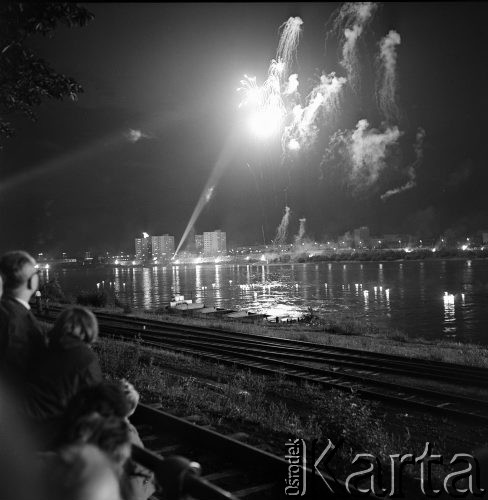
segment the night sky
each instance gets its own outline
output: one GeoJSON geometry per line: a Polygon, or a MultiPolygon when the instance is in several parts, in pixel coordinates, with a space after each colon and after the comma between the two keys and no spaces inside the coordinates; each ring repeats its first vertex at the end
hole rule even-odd
{"type": "Polygon", "coordinates": [[[286,204],[291,208],[290,233],[297,233],[299,218],[306,217],[308,236],[321,240],[367,224],[373,234],[407,232],[428,238],[450,229],[460,234],[488,227],[487,186],[488,40],[485,27],[488,3],[386,3],[380,6],[359,47],[362,81],[359,95],[345,88],[334,125],[320,124],[316,142],[307,150],[283,160],[279,141],[263,141],[251,136],[245,125],[245,110],[237,109],[241,97],[236,90],[244,74],[255,75],[262,82],[279,43],[279,26],[292,16],[300,16],[304,23],[293,71],[297,73],[303,98],[323,71],[345,76],[334,38],[325,45],[328,18],[341,3],[314,3],[151,3],[82,4],[96,16],[85,28],[59,28],[52,39],[36,39],[31,42],[56,70],[75,78],[86,89],[77,101],[46,102],[38,109],[39,119],[35,124],[22,117],[10,117],[16,128],[16,137],[6,141],[0,155],[0,203],[1,251],[22,247],[34,253],[48,250],[69,252],[133,250],[133,238],[145,231],[151,234],[173,233],[178,243],[210,173],[230,135],[235,138],[231,158],[196,224],[197,233],[219,228],[226,231],[228,244],[263,243],[263,228],[267,242],[273,238],[286,204]],[[392,29],[401,34],[397,66],[401,137],[399,153],[388,165],[374,184],[358,191],[345,182],[341,170],[321,162],[331,134],[336,130],[352,130],[362,117],[378,128],[382,121],[374,100],[374,59],[380,39],[392,29]],[[405,183],[407,167],[414,161],[413,145],[418,127],[424,128],[423,160],[416,170],[416,186],[383,201],[379,195],[405,183]],[[130,141],[129,130],[142,131],[138,141],[130,141]]]}

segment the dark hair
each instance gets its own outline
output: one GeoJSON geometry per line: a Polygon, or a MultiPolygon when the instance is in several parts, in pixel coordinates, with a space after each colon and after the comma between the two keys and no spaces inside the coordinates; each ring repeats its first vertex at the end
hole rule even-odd
{"type": "Polygon", "coordinates": [[[96,412],[82,417],[73,423],[64,437],[66,444],[92,444],[96,446],[104,452],[112,459],[114,463],[123,466],[126,460],[130,455],[130,432],[128,423],[123,418],[113,417],[105,417],[96,412]],[[124,448],[128,449],[129,455],[125,456],[120,453],[124,448]]]}
{"type": "Polygon", "coordinates": [[[119,383],[103,382],[96,385],[87,387],[79,391],[70,401],[67,406],[65,413],[65,425],[68,426],[81,417],[95,412],[105,417],[109,417],[113,416],[121,418],[125,418],[130,412],[130,406],[121,384],[119,383]]]}
{"type": "Polygon", "coordinates": [[[79,338],[89,344],[95,342],[98,337],[98,322],[94,314],[87,308],[80,306],[73,306],[63,310],[56,319],[54,326],[49,335],[50,341],[57,341],[63,337],[70,336],[79,338]]]}
{"type": "Polygon", "coordinates": [[[5,290],[15,290],[28,281],[29,278],[23,271],[26,264],[30,264],[35,267],[35,261],[31,255],[24,251],[19,250],[5,253],[0,259],[0,273],[2,273],[4,280],[4,286],[5,290]]]}

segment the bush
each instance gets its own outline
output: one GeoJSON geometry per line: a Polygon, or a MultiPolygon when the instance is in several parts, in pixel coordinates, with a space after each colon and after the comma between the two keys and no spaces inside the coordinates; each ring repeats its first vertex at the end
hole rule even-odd
{"type": "Polygon", "coordinates": [[[105,291],[91,292],[93,293],[82,291],[77,297],[77,303],[84,306],[100,307],[106,307],[109,303],[109,294],[105,291]]]}
{"type": "Polygon", "coordinates": [[[42,285],[39,289],[44,299],[48,299],[53,302],[62,303],[67,303],[71,302],[66,296],[59,283],[56,275],[55,277],[50,280],[42,285]]]}

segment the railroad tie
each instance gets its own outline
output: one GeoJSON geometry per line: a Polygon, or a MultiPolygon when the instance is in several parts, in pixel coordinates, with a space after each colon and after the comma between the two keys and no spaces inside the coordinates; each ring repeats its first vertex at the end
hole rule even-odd
{"type": "Polygon", "coordinates": [[[258,493],[270,490],[276,486],[276,483],[265,483],[258,485],[231,492],[233,495],[239,498],[245,498],[258,493]]]}
{"type": "Polygon", "coordinates": [[[242,471],[237,469],[227,469],[222,471],[221,471],[202,476],[204,480],[205,479],[212,482],[215,482],[219,480],[224,479],[235,477],[242,475],[242,471]]]}
{"type": "Polygon", "coordinates": [[[452,404],[452,402],[443,402],[445,403],[440,403],[435,406],[442,408],[443,407],[445,407],[452,404]]]}
{"type": "Polygon", "coordinates": [[[232,434],[227,436],[227,437],[240,441],[245,441],[249,439],[249,435],[247,433],[243,432],[237,432],[232,434]]]}
{"type": "Polygon", "coordinates": [[[159,436],[152,434],[150,435],[144,436],[141,438],[145,445],[146,445],[146,443],[155,441],[161,438],[159,436]]]}

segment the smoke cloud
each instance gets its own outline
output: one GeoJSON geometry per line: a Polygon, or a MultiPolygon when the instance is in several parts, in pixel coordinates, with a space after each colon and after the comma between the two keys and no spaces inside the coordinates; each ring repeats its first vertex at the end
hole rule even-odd
{"type": "Polygon", "coordinates": [[[389,190],[380,196],[383,201],[394,195],[395,195],[415,187],[416,183],[416,172],[417,168],[421,165],[423,158],[423,144],[425,137],[425,130],[420,126],[417,130],[416,139],[414,146],[415,158],[414,162],[408,167],[407,172],[408,179],[406,183],[398,188],[389,190]]]}
{"type": "Polygon", "coordinates": [[[129,142],[134,143],[138,142],[140,139],[145,138],[150,138],[150,136],[144,133],[140,130],[134,129],[129,129],[129,131],[124,134],[126,138],[129,142]]]}
{"type": "Polygon", "coordinates": [[[378,5],[373,2],[345,2],[334,16],[332,22],[332,32],[340,34],[340,38],[342,45],[342,57],[340,64],[346,69],[348,80],[353,90],[357,91],[360,85],[359,70],[359,59],[357,43],[367,26],[372,19],[378,5]]]}
{"type": "Polygon", "coordinates": [[[329,119],[336,114],[340,103],[340,92],[343,86],[347,82],[345,78],[336,76],[334,72],[328,75],[321,75],[319,83],[311,92],[308,98],[308,103],[304,108],[300,105],[295,105],[291,114],[291,123],[284,128],[282,140],[284,150],[294,150],[301,149],[302,146],[310,146],[316,137],[318,130],[316,123],[319,111],[322,109],[329,119]]]}
{"type": "Polygon", "coordinates": [[[380,174],[387,165],[395,160],[398,152],[400,138],[402,133],[396,126],[387,128],[383,131],[369,127],[367,119],[361,119],[354,130],[337,131],[332,135],[322,161],[321,166],[327,175],[338,175],[357,191],[365,190],[377,181],[380,174]]]}
{"type": "Polygon", "coordinates": [[[284,91],[284,95],[291,95],[297,92],[298,87],[299,83],[297,74],[291,74],[289,78],[286,86],[284,91]]]}
{"type": "Polygon", "coordinates": [[[287,232],[291,211],[289,206],[285,206],[285,213],[283,216],[279,226],[278,225],[276,236],[274,242],[277,245],[286,243],[287,232]]]}
{"type": "Polygon", "coordinates": [[[301,244],[305,236],[305,228],[306,218],[303,218],[299,219],[299,229],[298,233],[295,237],[295,244],[301,244]]]}
{"type": "Polygon", "coordinates": [[[352,181],[360,182],[364,188],[376,182],[380,173],[386,166],[386,161],[393,147],[397,145],[398,141],[402,133],[396,126],[387,128],[384,132],[374,129],[370,129],[367,119],[362,119],[357,124],[355,130],[336,134],[336,140],[340,140],[344,143],[346,152],[350,165],[350,177],[352,181]]]}
{"type": "Polygon", "coordinates": [[[379,73],[377,81],[377,95],[378,105],[380,110],[388,121],[398,121],[400,113],[396,100],[397,96],[397,76],[396,72],[397,58],[396,48],[401,42],[400,36],[396,31],[392,30],[380,41],[379,69],[379,73]]]}

